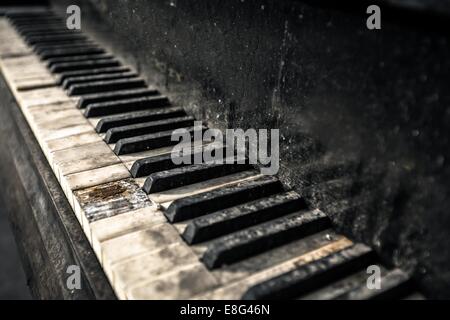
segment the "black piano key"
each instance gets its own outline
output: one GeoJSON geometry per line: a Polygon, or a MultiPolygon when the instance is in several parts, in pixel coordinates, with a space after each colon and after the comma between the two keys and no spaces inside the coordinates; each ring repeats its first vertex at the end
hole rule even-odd
{"type": "Polygon", "coordinates": [[[50,25],[58,25],[61,27],[65,27],[64,19],[58,18],[42,19],[38,18],[34,18],[32,19],[28,19],[18,20],[16,19],[12,20],[12,25],[16,28],[25,28],[38,27],[42,26],[42,27],[50,25]]]}
{"type": "Polygon", "coordinates": [[[50,22],[62,23],[62,19],[59,17],[43,17],[39,16],[27,17],[13,17],[8,14],[8,18],[9,18],[11,24],[17,27],[22,26],[31,25],[35,25],[41,23],[52,23],[50,22]]]}
{"type": "Polygon", "coordinates": [[[26,23],[38,21],[40,22],[45,21],[59,20],[63,21],[61,16],[56,15],[53,11],[49,10],[48,11],[32,12],[9,12],[7,13],[7,17],[16,23],[26,23]]]}
{"type": "Polygon", "coordinates": [[[50,22],[51,21],[59,21],[64,22],[63,18],[57,15],[50,11],[48,12],[50,13],[34,12],[29,12],[26,14],[19,14],[18,12],[12,13],[8,13],[8,18],[13,22],[18,24],[25,23],[34,23],[38,22],[41,23],[46,21],[50,22]]]}
{"type": "Polygon", "coordinates": [[[44,18],[51,17],[49,18],[58,17],[51,9],[42,9],[38,11],[16,11],[8,12],[7,15],[8,18],[22,20],[20,19],[37,18],[44,18]]]}
{"type": "Polygon", "coordinates": [[[101,68],[89,69],[72,71],[62,72],[58,74],[58,79],[57,84],[60,85],[69,77],[88,76],[100,74],[105,74],[130,71],[129,67],[123,66],[118,66],[116,67],[109,67],[101,68]]]}
{"type": "Polygon", "coordinates": [[[49,48],[49,49],[57,47],[63,47],[76,46],[82,44],[86,45],[95,43],[90,39],[86,38],[76,35],[68,35],[66,36],[52,39],[50,38],[37,42],[33,42],[33,43],[26,41],[29,46],[36,52],[40,49],[45,48],[49,48]]]}
{"type": "Polygon", "coordinates": [[[64,89],[71,90],[73,86],[80,84],[86,84],[94,82],[111,80],[126,79],[136,78],[138,75],[134,72],[130,71],[128,72],[111,73],[105,74],[101,74],[86,76],[70,77],[65,80],[62,85],[64,89]]]}
{"type": "Polygon", "coordinates": [[[25,31],[35,31],[33,30],[42,31],[55,29],[62,30],[67,30],[67,28],[61,28],[61,23],[57,22],[51,22],[49,23],[42,24],[36,25],[21,25],[23,26],[16,25],[15,27],[18,32],[25,31]]]}
{"type": "Polygon", "coordinates": [[[173,130],[179,128],[189,127],[194,125],[195,118],[188,116],[184,116],[186,117],[173,118],[161,120],[128,125],[120,127],[113,128],[108,130],[105,137],[105,141],[108,143],[114,143],[121,139],[126,138],[164,131],[173,130]]]}
{"type": "Polygon", "coordinates": [[[41,59],[46,59],[45,54],[52,53],[55,51],[69,51],[76,50],[92,48],[99,48],[98,45],[91,40],[87,40],[69,41],[65,40],[63,41],[57,41],[43,42],[39,44],[32,46],[32,50],[37,54],[41,56],[41,59]]]}
{"type": "Polygon", "coordinates": [[[59,18],[53,11],[49,9],[50,10],[42,10],[34,12],[35,11],[15,11],[9,12],[7,13],[7,17],[11,19],[14,19],[14,21],[21,21],[33,18],[34,19],[55,18],[59,18]]]}
{"type": "Polygon", "coordinates": [[[39,48],[34,48],[34,52],[44,61],[50,58],[68,56],[79,55],[83,52],[89,52],[104,53],[105,51],[94,44],[90,43],[82,43],[80,44],[70,44],[62,46],[51,46],[39,48]]]}
{"type": "MultiPolygon", "coordinates": [[[[135,77],[120,79],[99,81],[95,82],[85,83],[76,84],[72,85],[68,91],[68,96],[76,96],[90,94],[98,92],[98,93],[107,92],[130,89],[137,88],[143,88],[147,86],[145,80],[135,77]]],[[[110,110],[102,107],[103,102],[90,105],[86,110],[84,115],[87,117],[115,114],[115,113],[119,113],[119,111],[115,112],[114,110],[118,110],[120,108],[113,106],[110,110]]],[[[124,112],[130,111],[129,110],[124,109],[120,112],[124,112]]],[[[161,102],[154,102],[155,105],[161,102]]],[[[134,110],[130,108],[130,110],[134,110]]]]}
{"type": "Polygon", "coordinates": [[[9,12],[7,13],[7,17],[12,21],[16,23],[31,23],[36,21],[40,22],[45,21],[49,21],[58,20],[63,21],[61,16],[55,14],[54,12],[49,10],[50,11],[44,12],[9,12]]]}
{"type": "Polygon", "coordinates": [[[47,42],[43,42],[37,45],[32,46],[31,48],[33,52],[40,56],[41,60],[46,60],[47,58],[42,56],[52,51],[65,50],[75,50],[87,48],[93,48],[100,49],[93,41],[89,40],[84,40],[82,41],[69,41],[47,42]]]}
{"type": "MultiPolygon", "coordinates": [[[[173,130],[161,132],[131,138],[127,138],[119,140],[116,144],[114,148],[114,152],[118,155],[128,154],[137,152],[159,148],[174,145],[179,142],[171,140],[173,130]]],[[[194,128],[186,128],[187,131],[192,135],[194,131],[194,128]]],[[[203,126],[202,131],[206,130],[203,126]]]]}
{"type": "Polygon", "coordinates": [[[399,269],[395,269],[380,277],[380,289],[369,289],[365,280],[360,286],[338,296],[334,299],[341,300],[389,300],[400,299],[412,293],[414,288],[410,279],[404,272],[399,269]]]}
{"type": "Polygon", "coordinates": [[[52,24],[48,24],[40,26],[22,26],[18,32],[22,34],[41,35],[46,35],[46,31],[50,35],[54,33],[54,34],[69,33],[81,33],[81,30],[72,29],[68,29],[64,26],[65,27],[61,28],[61,25],[57,23],[50,23],[52,24]]]}
{"type": "MultiPolygon", "coordinates": [[[[144,97],[116,100],[117,101],[102,102],[91,104],[85,109],[85,117],[95,117],[127,112],[133,111],[137,111],[155,108],[159,108],[170,105],[169,99],[164,96],[152,96],[148,97],[144,97]]],[[[123,81],[117,80],[117,83],[112,83],[111,86],[116,86],[110,90],[95,90],[95,86],[91,90],[91,92],[97,92],[117,90],[132,88],[146,87],[145,81],[141,79],[137,79],[132,81],[123,81]]],[[[69,92],[69,95],[74,93],[69,92]]]]}
{"type": "Polygon", "coordinates": [[[61,29],[67,28],[63,20],[59,19],[54,19],[56,20],[45,20],[37,21],[31,22],[33,21],[23,22],[16,22],[12,23],[13,25],[19,32],[23,30],[29,30],[33,28],[38,28],[42,29],[47,28],[57,27],[61,29]]]}
{"type": "Polygon", "coordinates": [[[120,61],[113,59],[103,59],[101,60],[91,60],[79,62],[75,62],[59,63],[53,65],[49,70],[53,73],[58,73],[68,71],[80,70],[96,68],[105,67],[112,67],[120,65],[120,61]]]}
{"type": "Polygon", "coordinates": [[[42,22],[38,24],[25,24],[21,25],[17,24],[13,24],[17,31],[18,30],[44,30],[47,28],[53,28],[51,27],[62,29],[66,29],[67,31],[67,28],[61,28],[61,26],[65,27],[65,24],[60,21],[48,21],[44,23],[42,22]]]}
{"type": "Polygon", "coordinates": [[[210,242],[201,258],[207,268],[212,269],[219,267],[225,264],[230,264],[299,239],[324,230],[330,227],[330,221],[328,217],[319,210],[298,212],[233,233],[216,239],[210,242]]]}
{"type": "Polygon", "coordinates": [[[46,64],[49,68],[53,66],[53,65],[57,63],[72,62],[76,62],[90,60],[109,59],[114,58],[109,54],[102,53],[100,54],[87,54],[79,55],[64,57],[57,57],[48,59],[46,64]]]}
{"type": "Polygon", "coordinates": [[[33,18],[38,17],[36,18],[45,17],[59,17],[50,9],[42,9],[38,11],[17,11],[7,12],[7,17],[11,19],[19,19],[33,18]]]}
{"type": "Polygon", "coordinates": [[[42,42],[63,41],[65,41],[69,40],[70,41],[87,40],[88,38],[82,34],[78,34],[74,33],[72,34],[55,35],[35,36],[25,37],[25,40],[28,44],[33,45],[38,44],[42,42]]]}
{"type": "Polygon", "coordinates": [[[66,37],[68,38],[50,39],[44,40],[33,44],[29,44],[32,48],[34,52],[38,52],[44,50],[61,49],[79,46],[83,44],[88,45],[94,45],[96,44],[93,40],[88,38],[72,39],[71,36],[66,37]]]}
{"type": "Polygon", "coordinates": [[[24,18],[22,19],[18,19],[14,18],[14,20],[15,26],[20,27],[35,27],[43,25],[61,25],[66,29],[67,29],[65,19],[59,16],[53,16],[51,17],[33,17],[28,19],[24,18]]]}
{"type": "MultiPolygon", "coordinates": [[[[147,176],[153,173],[161,171],[168,170],[178,167],[186,166],[190,164],[176,164],[173,162],[171,153],[163,154],[163,155],[145,158],[140,159],[135,161],[130,171],[134,178],[139,177],[147,176]]],[[[203,147],[198,150],[191,149],[189,155],[191,159],[191,163],[195,162],[193,159],[203,153],[203,147]]],[[[225,152],[226,150],[222,151],[225,152]]]]}
{"type": "Polygon", "coordinates": [[[45,50],[62,49],[66,48],[77,47],[83,44],[86,45],[93,45],[96,43],[91,39],[86,39],[88,38],[84,39],[77,39],[79,40],[67,39],[51,40],[43,41],[29,46],[31,46],[33,50],[33,51],[38,53],[40,49],[41,50],[45,50]]]}
{"type": "MultiPolygon", "coordinates": [[[[153,173],[161,171],[168,170],[179,167],[184,165],[176,165],[173,161],[170,153],[168,154],[140,159],[134,162],[132,167],[130,171],[134,178],[140,177],[147,176],[153,173]]],[[[202,152],[201,150],[197,152],[202,152]]]]}
{"type": "Polygon", "coordinates": [[[164,213],[168,220],[173,223],[194,218],[234,206],[278,193],[283,191],[283,187],[280,181],[275,176],[264,176],[258,179],[245,181],[234,185],[225,187],[211,191],[175,200],[164,213]]]}
{"type": "Polygon", "coordinates": [[[104,53],[105,51],[96,44],[90,40],[84,41],[70,41],[52,42],[48,42],[42,43],[38,45],[32,46],[32,50],[44,61],[51,58],[66,57],[77,55],[81,55],[86,54],[82,51],[88,51],[90,55],[92,51],[97,50],[96,54],[97,53],[104,53]]]}
{"type": "MultiPolygon", "coordinates": [[[[36,32],[38,31],[29,32],[25,32],[21,34],[22,37],[26,39],[32,37],[37,37],[46,35],[47,36],[53,36],[72,35],[77,35],[81,33],[79,32],[60,30],[45,30],[47,31],[42,31],[36,32]]],[[[49,41],[42,41],[44,42],[42,43],[51,42],[55,42],[51,40],[49,41]]],[[[64,41],[68,41],[70,40],[62,40],[64,41]]],[[[38,42],[40,44],[43,42],[38,42]]],[[[70,41],[73,41],[71,38],[70,41]]],[[[60,41],[59,39],[58,42],[60,41]]]]}
{"type": "Polygon", "coordinates": [[[256,299],[288,299],[295,298],[327,284],[349,275],[375,262],[376,257],[373,251],[368,247],[362,244],[357,244],[310,263],[300,266],[296,269],[258,284],[248,289],[242,298],[251,300],[256,299]]]}
{"type": "Polygon", "coordinates": [[[171,108],[166,108],[143,111],[131,112],[109,116],[103,118],[97,123],[96,130],[97,133],[103,133],[112,128],[119,127],[132,124],[161,120],[171,118],[186,116],[186,113],[183,108],[177,107],[171,108]]]}
{"type": "Polygon", "coordinates": [[[17,28],[17,32],[22,36],[33,35],[44,35],[48,32],[55,33],[59,31],[60,32],[75,32],[78,30],[65,30],[61,28],[61,25],[57,24],[50,24],[52,25],[48,25],[36,27],[37,26],[29,27],[29,26],[17,28]]]}
{"type": "Polygon", "coordinates": [[[253,167],[248,164],[198,164],[154,173],[146,178],[143,189],[147,194],[164,191],[212,179],[221,177],[235,173],[252,169],[253,167]]]}
{"type": "Polygon", "coordinates": [[[292,212],[298,211],[302,209],[306,209],[306,204],[303,198],[295,192],[289,192],[287,193],[277,194],[267,197],[215,212],[192,220],[187,226],[182,236],[188,244],[192,244],[212,239],[260,223],[277,218],[292,212]]]}
{"type": "Polygon", "coordinates": [[[53,10],[49,9],[41,9],[43,10],[35,11],[16,11],[8,12],[7,15],[8,18],[15,19],[20,21],[29,19],[34,18],[32,19],[56,18],[60,18],[59,16],[55,14],[53,10]]]}
{"type": "Polygon", "coordinates": [[[22,18],[11,18],[11,21],[13,25],[18,27],[31,26],[29,27],[43,25],[56,24],[60,24],[65,27],[64,20],[60,17],[42,17],[34,16],[36,17],[22,18]]]}
{"type": "MultiPolygon", "coordinates": [[[[77,105],[78,108],[82,109],[86,107],[90,104],[109,101],[126,99],[159,95],[159,91],[154,89],[144,88],[140,88],[136,89],[132,89],[112,92],[98,93],[91,94],[85,95],[81,95],[77,105]]],[[[106,73],[99,69],[97,73],[106,73]]]]}
{"type": "Polygon", "coordinates": [[[34,14],[36,15],[20,16],[15,16],[9,13],[8,12],[8,17],[14,25],[18,25],[31,24],[33,25],[38,23],[51,22],[55,21],[59,22],[63,22],[62,18],[54,15],[40,15],[34,14]]]}
{"type": "MultiPolygon", "coordinates": [[[[299,300],[331,300],[335,299],[344,293],[358,287],[362,283],[366,283],[369,275],[366,269],[364,268],[360,270],[349,275],[328,283],[322,286],[295,298],[299,300]]],[[[382,273],[387,271],[383,266],[379,266],[382,273]]]]}
{"type": "Polygon", "coordinates": [[[9,18],[19,22],[24,21],[39,21],[47,19],[51,20],[52,19],[62,19],[51,10],[41,10],[43,11],[33,12],[23,12],[25,11],[9,12],[7,13],[7,17],[9,18]]]}

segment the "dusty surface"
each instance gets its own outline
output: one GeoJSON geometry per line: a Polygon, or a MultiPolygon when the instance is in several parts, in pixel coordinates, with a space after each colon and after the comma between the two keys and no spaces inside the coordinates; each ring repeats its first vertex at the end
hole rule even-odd
{"type": "MultiPolygon", "coordinates": [[[[118,2],[81,0],[84,28],[95,26],[108,31],[97,34],[104,41],[173,99],[189,109],[193,114],[215,126],[237,128],[280,128],[281,178],[308,198],[309,203],[330,214],[337,227],[353,239],[360,240],[376,248],[386,260],[411,272],[420,280],[426,293],[434,297],[450,297],[450,251],[448,246],[450,219],[448,208],[450,99],[448,88],[450,81],[450,49],[448,25],[430,17],[408,18],[406,14],[383,14],[382,31],[369,31],[366,27],[365,7],[352,10],[330,10],[296,1],[207,1],[122,1],[118,2]]],[[[432,1],[402,1],[410,3],[432,4],[432,1]]]]}

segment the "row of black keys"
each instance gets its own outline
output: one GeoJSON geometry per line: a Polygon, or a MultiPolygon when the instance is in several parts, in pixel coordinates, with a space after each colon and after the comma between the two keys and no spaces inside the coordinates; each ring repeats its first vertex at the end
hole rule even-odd
{"type": "MultiPolygon", "coordinates": [[[[116,154],[121,155],[170,146],[178,142],[171,140],[173,129],[186,128],[193,136],[194,132],[194,118],[187,115],[183,108],[171,106],[168,99],[160,95],[158,91],[147,88],[145,81],[139,78],[126,67],[78,32],[67,31],[59,18],[38,17],[17,19],[12,20],[17,29],[33,49],[57,76],[61,86],[68,90],[69,95],[79,96],[78,108],[85,109],[85,117],[102,117],[95,130],[99,133],[106,133],[105,142],[116,144],[114,150],[116,154]],[[106,81],[108,77],[115,78],[106,81]],[[110,58],[104,59],[105,54],[110,58]],[[65,43],[70,40],[70,44],[65,43]]],[[[148,193],[159,192],[202,181],[205,177],[215,178],[251,169],[249,164],[219,165],[205,165],[189,166],[185,164],[175,165],[169,153],[157,157],[145,158],[136,161],[131,170],[133,178],[148,176],[143,189],[148,193]]],[[[192,152],[191,159],[203,152],[202,148],[192,152]]],[[[203,126],[200,130],[207,129],[203,126]]]]}
{"type": "MultiPolygon", "coordinates": [[[[79,96],[78,108],[84,109],[85,117],[103,117],[95,128],[98,133],[106,133],[106,143],[116,143],[114,151],[119,155],[169,146],[174,143],[170,140],[172,130],[186,127],[193,133],[194,118],[187,115],[183,108],[171,106],[168,99],[160,95],[158,91],[147,88],[145,81],[79,32],[66,30],[63,20],[55,16],[27,15],[10,17],[17,29],[27,42],[48,66],[50,71],[58,75],[58,84],[68,91],[69,96],[79,96]]],[[[173,202],[164,213],[171,223],[190,220],[182,236],[188,244],[207,243],[207,249],[201,259],[209,269],[233,263],[324,230],[330,227],[330,220],[321,211],[308,211],[304,201],[296,192],[286,192],[277,177],[265,177],[180,199],[173,202]]],[[[372,250],[357,245],[349,249],[350,255],[344,251],[328,258],[332,263],[321,262],[314,268],[301,268],[294,273],[288,273],[252,288],[245,294],[246,298],[292,298],[362,269],[375,260],[372,250]]],[[[162,156],[147,158],[136,161],[131,170],[134,177],[148,176],[143,189],[148,193],[158,192],[243,171],[252,170],[251,166],[245,164],[227,165],[205,165],[175,166],[168,154],[162,156]]],[[[202,149],[191,153],[193,158],[202,149]]]]}

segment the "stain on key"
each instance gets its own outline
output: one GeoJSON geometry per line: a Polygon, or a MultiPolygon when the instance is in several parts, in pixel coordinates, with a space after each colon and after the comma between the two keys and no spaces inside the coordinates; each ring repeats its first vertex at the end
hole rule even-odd
{"type": "Polygon", "coordinates": [[[95,221],[148,206],[150,206],[150,202],[143,191],[139,187],[139,186],[130,179],[126,179],[120,181],[112,182],[97,186],[77,191],[74,194],[77,199],[89,222],[95,221]]]}

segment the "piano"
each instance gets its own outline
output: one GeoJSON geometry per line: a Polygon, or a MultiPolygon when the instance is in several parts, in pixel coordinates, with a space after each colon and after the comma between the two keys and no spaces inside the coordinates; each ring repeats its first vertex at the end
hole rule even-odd
{"type": "Polygon", "coordinates": [[[326,211],[311,206],[301,194],[275,176],[262,175],[257,165],[218,165],[211,171],[209,165],[176,165],[169,160],[173,145],[169,133],[177,128],[191,128],[197,118],[161,88],[147,80],[139,71],[98,42],[94,34],[65,28],[65,17],[46,6],[4,8],[0,21],[1,113],[1,140],[5,153],[1,155],[2,167],[0,171],[11,213],[11,220],[18,238],[31,291],[35,297],[45,299],[317,299],[425,299],[409,272],[385,262],[374,249],[339,232],[326,211]],[[70,264],[81,268],[82,284],[79,290],[67,288],[67,268],[70,264]],[[367,267],[377,265],[381,271],[381,288],[373,291],[367,285],[367,267]]]}

